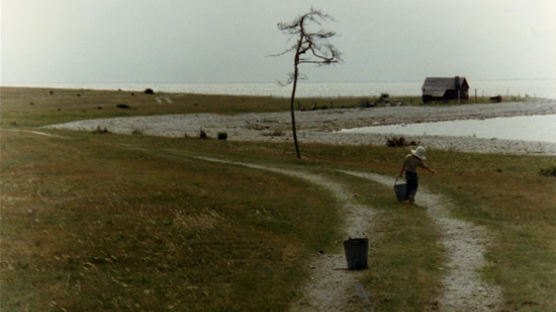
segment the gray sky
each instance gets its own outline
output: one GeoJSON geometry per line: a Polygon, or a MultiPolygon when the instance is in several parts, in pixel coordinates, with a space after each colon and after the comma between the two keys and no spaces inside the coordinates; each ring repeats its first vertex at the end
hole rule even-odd
{"type": "Polygon", "coordinates": [[[279,53],[292,43],[276,27],[277,22],[288,21],[306,12],[313,6],[333,16],[337,21],[323,26],[340,34],[332,41],[343,54],[344,64],[317,68],[307,64],[302,69],[312,82],[389,81],[420,81],[426,76],[451,76],[457,74],[477,79],[556,78],[556,1],[550,0],[317,0],[310,1],[298,0],[162,0],[2,0],[1,69],[2,83],[81,82],[85,83],[136,82],[183,82],[187,83],[270,82],[284,79],[292,69],[292,56],[272,57],[267,55],[279,53]]]}

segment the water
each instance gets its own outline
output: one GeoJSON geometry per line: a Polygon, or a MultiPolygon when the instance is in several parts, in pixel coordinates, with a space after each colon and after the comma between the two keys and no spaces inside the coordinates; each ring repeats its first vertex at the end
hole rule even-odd
{"type": "MultiPolygon", "coordinates": [[[[217,84],[185,83],[24,83],[17,86],[69,88],[77,88],[115,90],[119,89],[126,90],[143,90],[150,87],[156,91],[204,94],[242,95],[250,95],[284,97],[289,97],[291,92],[291,85],[281,86],[277,83],[239,83],[217,84]]],[[[300,80],[296,95],[300,97],[338,97],[361,96],[377,96],[384,92],[393,95],[407,95],[420,96],[423,81],[389,82],[351,82],[329,83],[314,83],[300,80]]],[[[556,99],[556,79],[522,80],[502,80],[476,81],[468,79],[470,85],[469,96],[474,97],[476,88],[478,96],[509,95],[515,95],[556,99]]]]}
{"type": "Polygon", "coordinates": [[[429,135],[452,136],[466,136],[491,139],[492,138],[514,140],[540,141],[556,143],[556,114],[550,115],[542,115],[507,117],[503,117],[479,120],[460,120],[440,122],[420,123],[401,125],[375,126],[340,130],[340,132],[353,133],[375,133],[405,135],[429,135]]]}

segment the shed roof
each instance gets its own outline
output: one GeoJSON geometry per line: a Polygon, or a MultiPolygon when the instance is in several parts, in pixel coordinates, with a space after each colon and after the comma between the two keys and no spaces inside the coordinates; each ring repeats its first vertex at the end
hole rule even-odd
{"type": "Polygon", "coordinates": [[[447,90],[456,90],[460,88],[465,84],[467,84],[465,77],[459,77],[427,77],[422,87],[423,95],[427,95],[435,97],[442,97],[447,90]],[[456,88],[456,81],[458,81],[458,84],[456,88]]]}

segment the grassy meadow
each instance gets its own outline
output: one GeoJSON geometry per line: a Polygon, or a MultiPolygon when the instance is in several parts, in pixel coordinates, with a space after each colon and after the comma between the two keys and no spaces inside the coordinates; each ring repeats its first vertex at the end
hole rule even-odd
{"type": "MultiPolygon", "coordinates": [[[[162,94],[148,95],[141,92],[2,88],[0,112],[1,175],[0,306],[1,311],[286,311],[289,302],[301,296],[301,286],[310,273],[310,258],[320,252],[338,251],[344,238],[339,235],[343,220],[339,205],[326,191],[307,182],[279,174],[242,167],[203,161],[190,156],[206,156],[308,171],[325,175],[347,186],[361,203],[375,207],[378,212],[370,248],[369,267],[362,281],[376,311],[421,311],[433,305],[443,276],[444,251],[440,243],[440,233],[424,209],[396,203],[391,188],[340,173],[336,169],[368,171],[395,176],[408,149],[379,146],[357,146],[301,145],[304,160],[296,160],[292,144],[247,143],[193,138],[161,138],[138,135],[41,130],[57,136],[43,136],[28,132],[42,125],[73,120],[122,116],[203,112],[224,113],[280,111],[289,109],[287,98],[162,94]],[[154,101],[155,97],[171,97],[172,103],[154,101]],[[117,108],[122,103],[131,108],[117,108]]],[[[488,266],[480,273],[484,279],[503,288],[503,311],[551,311],[556,305],[556,178],[540,175],[540,170],[556,166],[555,156],[490,155],[429,150],[429,164],[440,172],[434,176],[422,174],[422,184],[449,199],[453,215],[488,228],[494,243],[487,247],[488,266]]],[[[302,99],[301,106],[360,107],[362,98],[344,99],[302,99]]]]}
{"type": "MultiPolygon", "coordinates": [[[[275,97],[253,96],[232,96],[165,93],[146,94],[140,91],[110,91],[83,89],[23,88],[15,87],[1,87],[2,109],[2,117],[0,123],[1,128],[18,127],[33,127],[49,124],[78,120],[100,118],[168,114],[193,113],[206,113],[233,114],[247,112],[272,112],[289,110],[289,99],[275,97]]],[[[295,108],[304,110],[317,109],[364,107],[386,105],[385,101],[397,105],[422,105],[422,99],[418,96],[393,96],[382,100],[378,97],[365,97],[309,98],[296,99],[295,108]]],[[[476,102],[473,98],[468,103],[489,103],[488,97],[479,97],[476,102]]],[[[509,101],[520,101],[524,98],[511,96],[503,99],[509,101]]],[[[449,105],[458,104],[457,102],[443,103],[432,102],[427,105],[449,105]]]]}

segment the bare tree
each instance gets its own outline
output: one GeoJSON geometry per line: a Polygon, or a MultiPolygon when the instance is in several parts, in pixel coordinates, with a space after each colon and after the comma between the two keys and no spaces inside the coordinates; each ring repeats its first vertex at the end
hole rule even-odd
{"type": "Polygon", "coordinates": [[[316,26],[322,26],[321,22],[328,21],[333,21],[332,17],[312,8],[309,12],[296,18],[295,20],[289,23],[278,23],[278,29],[296,39],[296,43],[278,55],[283,55],[294,51],[294,71],[291,75],[288,82],[293,84],[290,102],[291,119],[293,136],[297,158],[301,158],[297,138],[294,109],[294,105],[297,82],[300,77],[299,69],[298,68],[300,64],[307,64],[328,65],[336,63],[342,60],[340,53],[332,44],[328,43],[328,39],[334,37],[337,33],[323,30],[314,31],[309,28],[316,26]]]}

